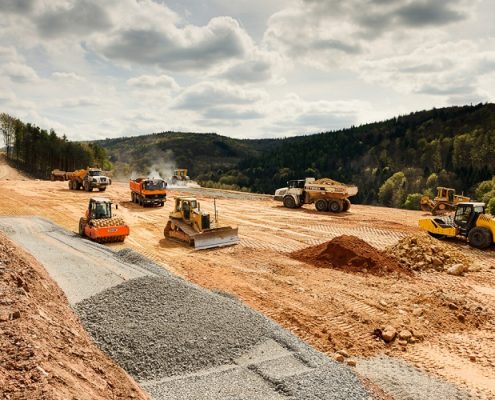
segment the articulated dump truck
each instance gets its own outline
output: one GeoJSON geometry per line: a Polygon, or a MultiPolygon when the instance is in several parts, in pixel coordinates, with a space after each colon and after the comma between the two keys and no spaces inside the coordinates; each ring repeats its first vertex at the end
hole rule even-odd
{"type": "Polygon", "coordinates": [[[81,188],[90,193],[93,189],[97,189],[100,191],[106,191],[107,186],[111,184],[111,179],[108,172],[103,171],[98,168],[88,168],[86,169],[82,169],[71,172],[63,171],[56,169],[51,172],[51,180],[57,180],[68,181],[68,186],[70,190],[80,190],[81,188]]]}
{"type": "Polygon", "coordinates": [[[149,206],[164,206],[164,202],[166,201],[166,191],[167,183],[163,179],[159,178],[152,179],[140,177],[140,178],[130,180],[129,185],[131,192],[131,201],[144,207],[149,206]]]}
{"type": "Polygon", "coordinates": [[[288,208],[299,208],[306,204],[310,204],[314,203],[317,211],[330,211],[336,213],[348,211],[351,205],[349,197],[355,196],[358,192],[357,186],[344,184],[328,178],[317,179],[313,178],[307,178],[303,180],[294,180],[288,181],[288,187],[277,189],[274,196],[274,200],[278,201],[282,201],[284,206],[288,208]]]}

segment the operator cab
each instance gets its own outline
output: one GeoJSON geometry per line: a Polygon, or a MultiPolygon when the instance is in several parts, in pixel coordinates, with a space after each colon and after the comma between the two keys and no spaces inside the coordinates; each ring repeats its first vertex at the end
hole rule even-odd
{"type": "Polygon", "coordinates": [[[99,170],[89,170],[88,173],[88,175],[92,177],[97,176],[101,176],[101,171],[99,170]]]}
{"type": "Polygon", "coordinates": [[[103,198],[91,198],[89,204],[89,215],[90,219],[101,219],[112,218],[112,203],[109,199],[103,198]]]}
{"type": "Polygon", "coordinates": [[[191,212],[192,210],[197,209],[199,210],[199,203],[196,199],[190,198],[176,198],[175,207],[175,211],[183,211],[184,219],[186,220],[190,220],[191,212]]]}
{"type": "Polygon", "coordinates": [[[305,180],[291,180],[287,182],[288,188],[289,189],[296,188],[300,189],[304,189],[305,184],[305,180]]]}
{"type": "Polygon", "coordinates": [[[464,203],[458,203],[455,214],[454,219],[455,224],[460,228],[461,233],[466,234],[475,226],[479,215],[485,213],[485,203],[466,202],[464,203]]]}

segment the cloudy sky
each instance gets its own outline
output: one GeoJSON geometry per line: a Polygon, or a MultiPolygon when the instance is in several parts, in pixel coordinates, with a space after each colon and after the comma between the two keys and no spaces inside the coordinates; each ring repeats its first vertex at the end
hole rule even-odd
{"type": "Polygon", "coordinates": [[[78,140],[143,134],[168,130],[212,132],[235,137],[280,137],[331,130],[434,107],[495,101],[495,1],[489,0],[130,0],[0,0],[0,110],[78,140]]]}

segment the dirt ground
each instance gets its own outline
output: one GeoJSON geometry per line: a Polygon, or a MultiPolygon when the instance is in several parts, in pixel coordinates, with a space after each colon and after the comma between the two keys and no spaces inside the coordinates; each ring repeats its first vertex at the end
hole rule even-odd
{"type": "MultiPolygon", "coordinates": [[[[409,276],[393,273],[388,276],[377,276],[363,272],[352,273],[328,268],[318,268],[293,259],[288,253],[327,241],[339,235],[355,235],[379,249],[395,244],[400,238],[417,231],[417,220],[425,214],[421,212],[353,205],[349,213],[335,215],[316,212],[310,205],[296,210],[284,209],[281,205],[263,197],[218,193],[217,207],[221,223],[239,226],[240,245],[226,248],[196,251],[163,238],[163,231],[174,196],[187,191],[169,190],[169,199],[163,208],[142,208],[130,202],[130,195],[127,184],[115,182],[104,194],[120,206],[117,212],[130,225],[131,234],[124,244],[112,244],[112,248],[131,247],[183,277],[202,286],[234,294],[320,350],[331,355],[338,350],[345,350],[353,357],[366,357],[382,353],[401,358],[434,375],[461,386],[480,398],[495,399],[495,250],[477,251],[462,243],[451,243],[474,260],[480,270],[458,277],[439,272],[426,272],[409,276]],[[387,325],[411,331],[416,339],[415,343],[400,346],[397,340],[387,345],[372,334],[377,329],[382,329],[387,325]]],[[[0,215],[36,215],[45,217],[73,231],[77,230],[78,221],[87,206],[90,193],[69,191],[66,182],[0,180],[0,215]]],[[[194,190],[203,210],[213,211],[212,191],[194,190]]]]}
{"type": "Polygon", "coordinates": [[[0,234],[0,395],[1,399],[42,399],[46,400],[63,399],[99,399],[124,398],[145,399],[149,398],[127,374],[96,347],[71,309],[61,289],[51,280],[43,267],[36,261],[4,236],[0,234]]]}

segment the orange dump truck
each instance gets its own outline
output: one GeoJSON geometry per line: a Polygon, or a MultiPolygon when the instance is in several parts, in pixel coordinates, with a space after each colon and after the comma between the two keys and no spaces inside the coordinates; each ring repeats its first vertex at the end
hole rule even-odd
{"type": "Polygon", "coordinates": [[[136,179],[130,179],[129,185],[131,192],[131,201],[142,206],[163,206],[166,199],[166,191],[167,183],[161,178],[150,179],[141,177],[136,179]]]}

